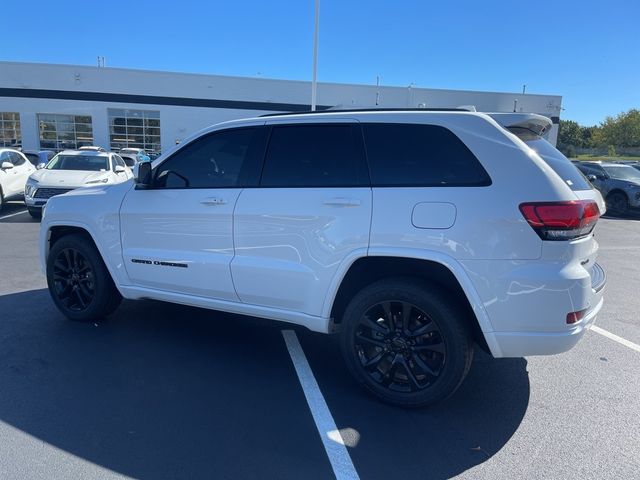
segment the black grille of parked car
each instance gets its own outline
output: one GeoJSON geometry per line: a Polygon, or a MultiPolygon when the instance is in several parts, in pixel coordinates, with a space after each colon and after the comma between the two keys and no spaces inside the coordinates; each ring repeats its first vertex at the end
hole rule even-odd
{"type": "Polygon", "coordinates": [[[74,189],[56,188],[38,188],[35,193],[34,198],[41,199],[48,199],[54,196],[66,193],[74,189]]]}

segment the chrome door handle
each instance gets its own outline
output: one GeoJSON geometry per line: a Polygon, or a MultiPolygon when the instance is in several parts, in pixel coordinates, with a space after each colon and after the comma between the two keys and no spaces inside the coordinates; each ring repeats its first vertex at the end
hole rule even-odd
{"type": "Polygon", "coordinates": [[[228,203],[223,198],[219,197],[208,197],[201,200],[200,201],[201,204],[206,205],[222,205],[228,203]]]}
{"type": "Polygon", "coordinates": [[[334,206],[359,206],[361,203],[360,199],[353,198],[339,197],[335,197],[333,198],[327,199],[323,201],[323,205],[334,206]]]}

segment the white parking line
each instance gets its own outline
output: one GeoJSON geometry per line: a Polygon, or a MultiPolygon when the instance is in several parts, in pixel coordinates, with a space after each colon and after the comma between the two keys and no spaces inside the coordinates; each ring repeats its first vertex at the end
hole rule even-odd
{"type": "Polygon", "coordinates": [[[591,330],[619,343],[640,353],[640,345],[634,343],[605,330],[595,325],[591,327],[591,330]]]}
{"type": "Polygon", "coordinates": [[[29,211],[25,210],[23,211],[22,211],[7,215],[0,217],[0,221],[1,220],[15,216],[26,213],[29,211]]]}
{"type": "Polygon", "coordinates": [[[283,330],[282,333],[306,399],[330,462],[337,480],[350,479],[359,479],[358,475],[342,438],[337,439],[335,435],[339,432],[303,351],[295,332],[291,330],[283,330]]]}

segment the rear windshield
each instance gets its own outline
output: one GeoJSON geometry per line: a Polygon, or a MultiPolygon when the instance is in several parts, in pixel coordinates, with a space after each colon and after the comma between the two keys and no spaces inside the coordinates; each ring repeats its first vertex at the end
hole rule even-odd
{"type": "Polygon", "coordinates": [[[540,156],[560,177],[573,191],[586,190],[591,190],[593,187],[583,174],[558,150],[543,138],[524,128],[509,128],[509,131],[517,136],[522,140],[540,156]]]}
{"type": "Polygon", "coordinates": [[[104,171],[109,170],[108,157],[104,156],[90,155],[92,156],[78,155],[65,155],[59,154],[47,164],[46,168],[52,170],[68,170],[91,171],[104,171]]]}

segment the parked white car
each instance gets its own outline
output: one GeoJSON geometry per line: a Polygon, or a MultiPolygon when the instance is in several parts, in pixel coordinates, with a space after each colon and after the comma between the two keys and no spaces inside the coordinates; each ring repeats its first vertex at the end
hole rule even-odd
{"type": "Polygon", "coordinates": [[[5,201],[20,199],[23,197],[25,190],[25,185],[29,177],[36,169],[21,152],[12,149],[0,148],[0,210],[5,201]]]}
{"type": "Polygon", "coordinates": [[[461,111],[356,111],[270,116],[221,124],[200,132],[151,163],[138,164],[136,182],[78,190],[50,200],[43,219],[40,240],[42,265],[54,303],[69,319],[87,321],[113,313],[122,299],[148,298],[294,323],[322,333],[338,333],[346,365],[359,383],[382,400],[404,406],[427,405],[446,397],[458,388],[471,366],[474,342],[497,357],[556,354],[574,347],[602,308],[605,275],[596,261],[598,246],[592,232],[605,206],[601,196],[565,157],[542,138],[552,125],[548,118],[530,114],[486,114],[461,111]]]}
{"type": "Polygon", "coordinates": [[[31,216],[35,218],[40,218],[44,207],[51,197],[69,192],[77,188],[87,186],[122,183],[133,178],[133,174],[119,155],[102,150],[94,149],[82,149],[78,150],[66,150],[59,153],[43,168],[38,170],[29,177],[25,190],[25,203],[31,216]]]}

